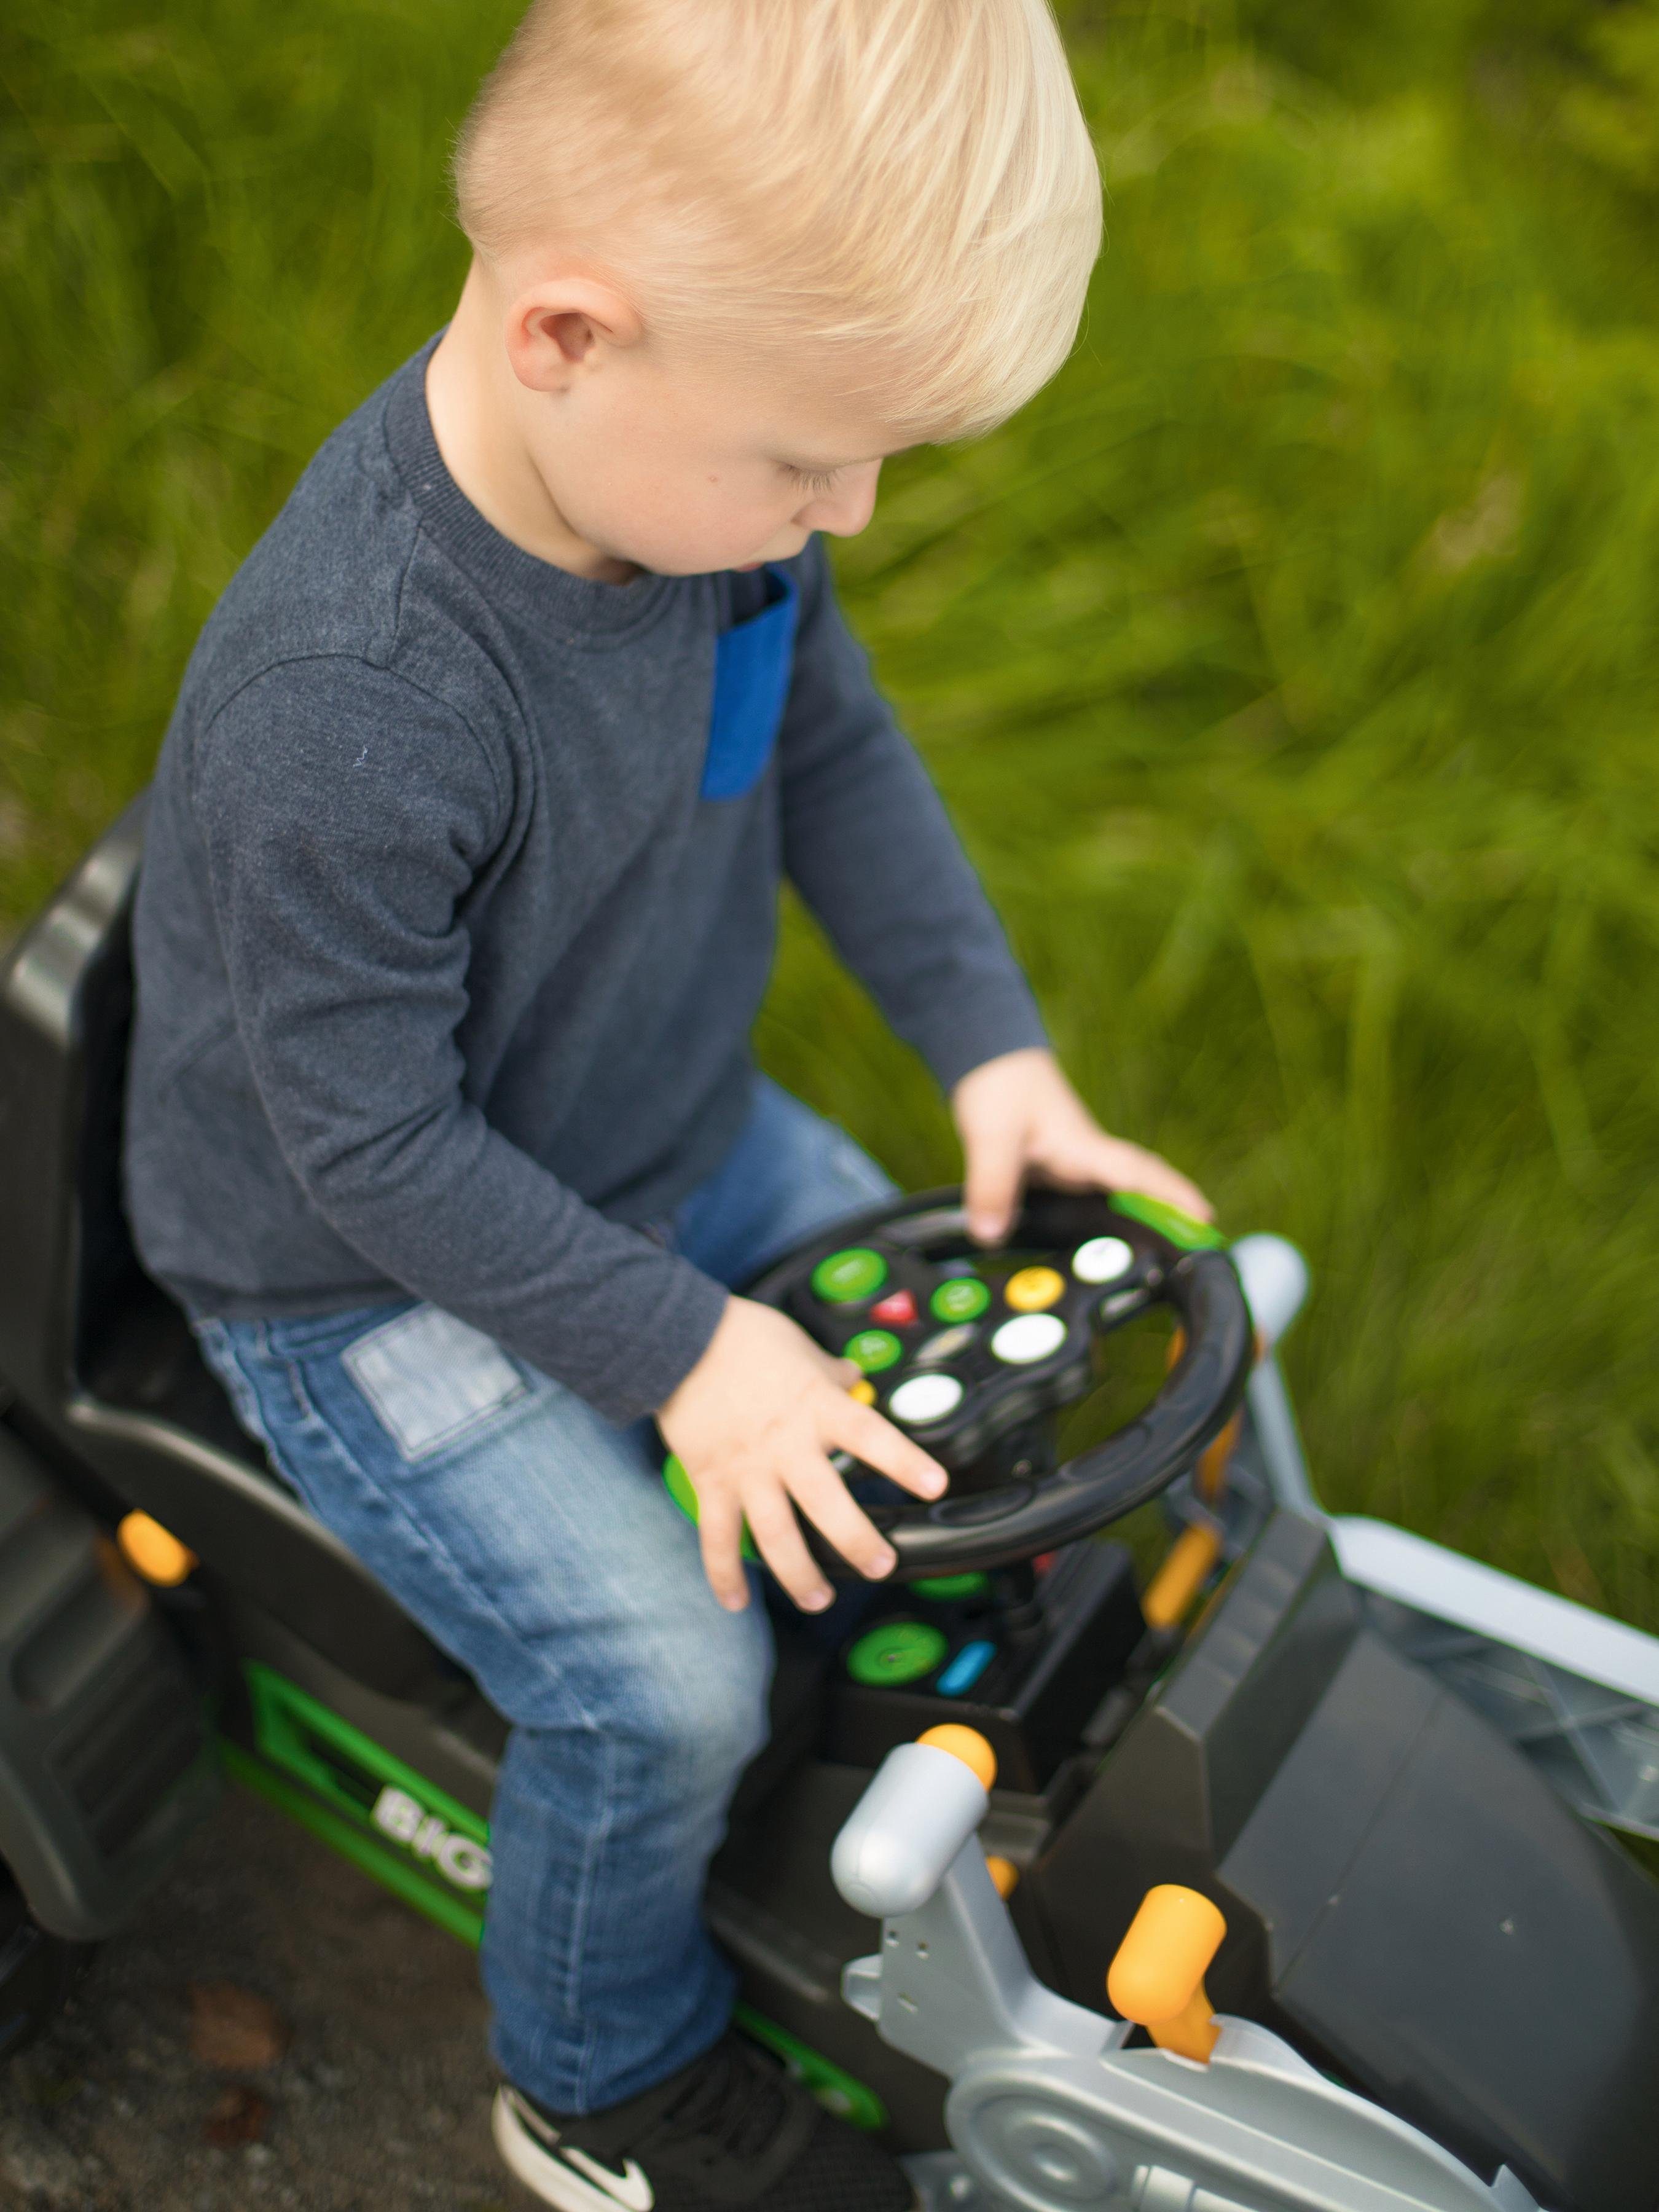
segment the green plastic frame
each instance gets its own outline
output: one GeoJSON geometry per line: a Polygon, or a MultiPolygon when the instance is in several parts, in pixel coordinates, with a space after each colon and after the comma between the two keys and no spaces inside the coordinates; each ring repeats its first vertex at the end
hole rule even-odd
{"type": "MultiPolygon", "coordinates": [[[[476,1948],[482,1938],[487,1888],[463,1892],[434,1869],[431,1860],[375,1823],[373,1807],[388,1790],[413,1802],[422,1819],[417,1836],[429,1825],[478,1853],[488,1852],[488,1823],[286,1677],[264,1662],[248,1660],[242,1666],[253,1724],[254,1752],[229,1737],[220,1738],[225,1770],[435,1923],[476,1948]]],[[[888,2124],[887,2110],[876,2093],[787,2030],[746,2004],[735,2015],[746,2033],[775,2053],[824,2106],[863,2130],[878,2131],[888,2124]]]]}
{"type": "Polygon", "coordinates": [[[488,1877],[476,1878],[478,1856],[488,1852],[488,1823],[286,1677],[261,1662],[244,1662],[257,1758],[231,1741],[222,1746],[228,1769],[447,1930],[475,1946],[481,1941],[488,1877]],[[421,1815],[414,1840],[404,1840],[374,1820],[374,1808],[389,1790],[412,1802],[421,1815]],[[459,1859],[473,1875],[465,1884],[446,1879],[434,1856],[434,1841],[451,1861],[459,1859]]]}

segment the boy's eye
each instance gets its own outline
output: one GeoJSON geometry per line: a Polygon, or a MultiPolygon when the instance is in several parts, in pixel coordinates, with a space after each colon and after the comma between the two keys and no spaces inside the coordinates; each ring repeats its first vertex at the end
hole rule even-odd
{"type": "Polygon", "coordinates": [[[840,471],[836,470],[824,471],[803,469],[790,464],[785,464],[786,472],[792,481],[804,491],[815,495],[824,495],[833,489],[840,471]]]}

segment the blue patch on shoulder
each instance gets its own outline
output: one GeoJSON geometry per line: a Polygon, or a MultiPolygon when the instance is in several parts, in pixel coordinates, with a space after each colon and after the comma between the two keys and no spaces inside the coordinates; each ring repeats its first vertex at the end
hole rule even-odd
{"type": "Polygon", "coordinates": [[[718,635],[709,733],[700,795],[705,801],[740,798],[753,789],[763,774],[778,732],[792,676],[799,594],[793,577],[785,568],[766,568],[769,602],[762,611],[718,635]]]}

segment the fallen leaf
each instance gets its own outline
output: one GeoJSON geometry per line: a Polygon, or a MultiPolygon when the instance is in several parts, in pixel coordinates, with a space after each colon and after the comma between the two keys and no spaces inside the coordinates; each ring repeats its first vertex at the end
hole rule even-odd
{"type": "Polygon", "coordinates": [[[276,2064],[288,2047],[291,2033],[268,2000],[231,1983],[191,1983],[188,1991],[191,2010],[190,2046],[193,2056],[202,2063],[228,2073],[255,2070],[276,2064]]]}
{"type": "Polygon", "coordinates": [[[217,2148],[232,2148],[252,2143],[260,2139],[270,2113],[270,2101],[259,2090],[247,2085],[233,2083],[224,2086],[201,2130],[205,2142],[217,2148]]]}

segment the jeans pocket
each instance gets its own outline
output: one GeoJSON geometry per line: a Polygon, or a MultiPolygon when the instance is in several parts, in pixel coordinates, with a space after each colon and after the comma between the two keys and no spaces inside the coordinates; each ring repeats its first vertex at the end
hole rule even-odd
{"type": "Polygon", "coordinates": [[[343,1353],[355,1342],[387,1323],[417,1309],[416,1300],[404,1297],[362,1306],[314,1314],[269,1317],[258,1324],[263,1346],[277,1359],[300,1363],[343,1353]]]}
{"type": "Polygon", "coordinates": [[[421,1304],[360,1338],[341,1354],[341,1365],[405,1462],[419,1463],[465,1438],[531,1392],[523,1373],[493,1340],[435,1306],[421,1304]]]}

